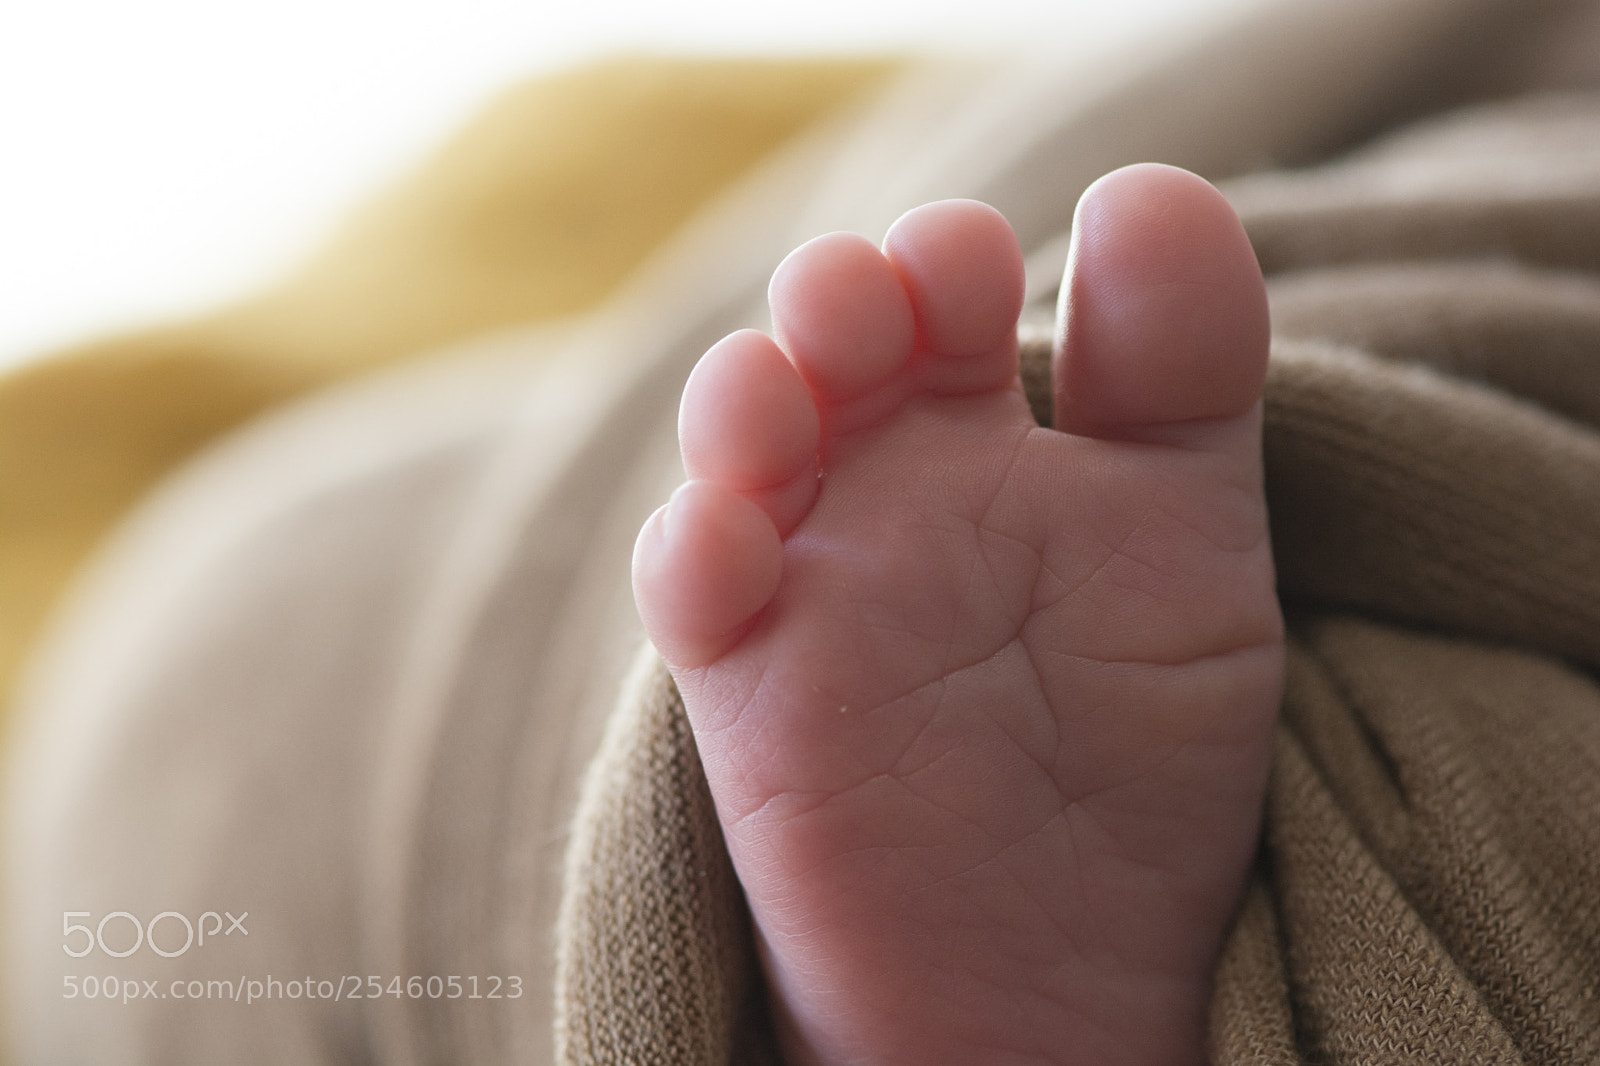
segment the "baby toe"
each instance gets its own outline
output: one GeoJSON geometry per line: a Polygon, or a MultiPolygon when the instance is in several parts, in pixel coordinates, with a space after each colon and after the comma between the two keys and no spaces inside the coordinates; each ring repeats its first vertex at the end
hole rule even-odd
{"type": "Polygon", "coordinates": [[[713,481],[746,496],[766,509],[781,533],[787,533],[801,519],[815,497],[820,424],[817,408],[796,370],[773,341],[755,330],[743,330],[726,337],[703,355],[686,384],[679,413],[679,441],[688,477],[713,481]]]}
{"type": "Polygon", "coordinates": [[[635,601],[648,634],[665,661],[675,669],[696,669],[715,661],[742,639],[758,613],[772,599],[780,582],[783,550],[778,531],[764,510],[738,493],[710,481],[689,481],[676,490],[669,502],[648,519],[636,542],[632,571],[635,601]]]}
{"type": "Polygon", "coordinates": [[[891,227],[885,241],[885,253],[910,297],[916,324],[918,350],[929,359],[929,384],[940,391],[975,391],[1008,385],[1017,373],[1015,332],[1024,297],[1023,258],[1011,228],[997,210],[973,200],[948,200],[925,205],[907,213],[891,227]]]}
{"type": "Polygon", "coordinates": [[[880,251],[862,237],[847,233],[833,233],[814,239],[792,252],[777,268],[768,290],[776,339],[822,405],[851,400],[874,390],[904,366],[911,354],[915,330],[911,303],[896,273],[880,251]]]}

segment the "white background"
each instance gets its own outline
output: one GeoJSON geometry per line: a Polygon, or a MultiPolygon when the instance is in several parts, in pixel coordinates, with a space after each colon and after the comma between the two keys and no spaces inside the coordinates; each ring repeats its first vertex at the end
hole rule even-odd
{"type": "Polygon", "coordinates": [[[415,162],[497,91],[525,76],[619,48],[738,54],[868,53],[906,50],[987,51],[1052,43],[1096,52],[1152,30],[1165,31],[1240,0],[760,0],[570,0],[560,5],[538,0],[0,0],[0,370],[50,349],[112,331],[203,310],[269,283],[310,252],[349,207],[415,162]]]}

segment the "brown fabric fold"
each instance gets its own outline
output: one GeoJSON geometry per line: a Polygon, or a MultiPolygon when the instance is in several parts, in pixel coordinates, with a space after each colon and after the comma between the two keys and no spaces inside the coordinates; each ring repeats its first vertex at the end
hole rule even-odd
{"type": "MultiPolygon", "coordinates": [[[[1600,1059],[1600,457],[1600,247],[1600,97],[1567,96],[1496,105],[1438,120],[1318,169],[1251,176],[1228,187],[1269,275],[1277,333],[1266,401],[1267,479],[1281,596],[1291,626],[1289,672],[1258,866],[1215,977],[1211,1056],[1216,1063],[1575,1063],[1600,1059]]],[[[756,955],[675,691],[648,656],[622,704],[579,809],[560,929],[560,1062],[726,1063],[768,1058],[756,955]]],[[[1047,345],[1035,335],[1024,343],[1025,381],[1043,413],[1047,345]]]]}
{"type": "Polygon", "coordinates": [[[741,892],[728,856],[684,708],[670,677],[653,654],[641,657],[621,699],[622,712],[611,719],[582,801],[593,814],[583,820],[572,846],[589,860],[568,869],[562,924],[583,934],[561,939],[558,965],[569,977],[558,989],[556,1035],[558,1057],[603,1063],[775,1062],[759,1001],[761,983],[741,892]]]}

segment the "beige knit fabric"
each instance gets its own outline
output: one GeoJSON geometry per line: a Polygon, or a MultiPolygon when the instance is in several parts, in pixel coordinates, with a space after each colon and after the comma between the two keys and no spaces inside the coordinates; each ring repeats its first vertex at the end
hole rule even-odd
{"type": "Polygon", "coordinates": [[[566,923],[584,928],[580,937],[563,937],[558,964],[569,977],[560,990],[557,1043],[590,1049],[591,1061],[607,1063],[775,1062],[760,1003],[760,974],[750,947],[751,927],[700,766],[691,729],[673,683],[653,655],[641,656],[622,698],[623,711],[612,719],[588,784],[586,801],[597,814],[584,819],[571,847],[590,861],[568,868],[566,923]]]}
{"type": "MultiPolygon", "coordinates": [[[[1417,127],[1322,168],[1249,177],[1228,187],[1270,276],[1277,335],[1267,394],[1266,447],[1269,506],[1292,652],[1259,863],[1217,973],[1211,1052],[1216,1063],[1572,1063],[1600,1061],[1600,567],[1600,284],[1590,272],[1600,266],[1600,96],[1561,96],[1477,109],[1417,127]]],[[[581,802],[559,932],[558,1055],[560,1062],[714,1064],[769,1058],[755,950],[680,704],[666,674],[648,657],[625,695],[581,802]]],[[[1037,341],[1023,346],[1038,411],[1047,353],[1037,341]]]]}

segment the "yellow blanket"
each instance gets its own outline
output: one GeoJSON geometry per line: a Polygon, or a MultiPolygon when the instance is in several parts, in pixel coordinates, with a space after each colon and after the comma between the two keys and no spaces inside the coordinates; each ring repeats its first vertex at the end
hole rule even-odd
{"type": "Polygon", "coordinates": [[[594,305],[701,205],[773,148],[877,86],[896,65],[886,61],[739,62],[673,61],[638,57],[612,60],[530,82],[506,94],[409,179],[371,204],[314,261],[276,290],[205,319],[100,342],[33,363],[0,378],[0,699],[9,694],[29,645],[76,568],[118,517],[163,475],[218,435],[286,399],[368,370],[477,335],[570,315],[594,305]]]}

